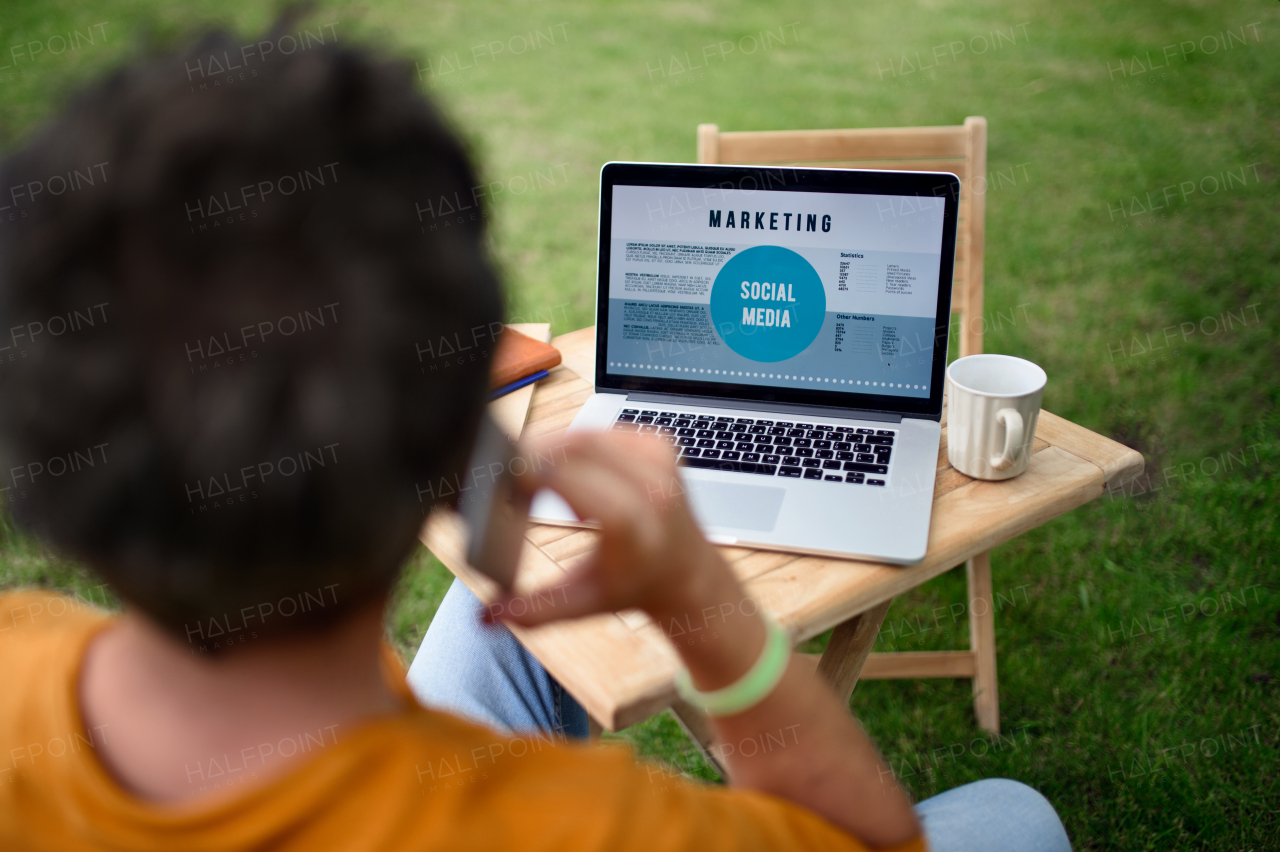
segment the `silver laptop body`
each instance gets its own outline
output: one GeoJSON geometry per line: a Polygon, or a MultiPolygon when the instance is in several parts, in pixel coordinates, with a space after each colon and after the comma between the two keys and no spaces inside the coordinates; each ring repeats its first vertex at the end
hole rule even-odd
{"type": "MultiPolygon", "coordinates": [[[[609,429],[653,434],[679,451],[684,489],[705,532],[713,541],[822,555],[853,556],[901,564],[920,562],[926,552],[939,447],[959,195],[959,178],[941,173],[630,163],[609,163],[602,168],[595,391],[573,421],[569,431],[609,429]]],[[[533,503],[532,517],[549,523],[582,524],[560,497],[544,490],[533,503]]]]}

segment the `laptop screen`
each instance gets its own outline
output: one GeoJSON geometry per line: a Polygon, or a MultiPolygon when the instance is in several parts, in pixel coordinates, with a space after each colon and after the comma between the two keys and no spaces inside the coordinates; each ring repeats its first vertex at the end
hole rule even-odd
{"type": "Polygon", "coordinates": [[[599,322],[603,352],[598,352],[598,384],[606,387],[907,412],[940,411],[954,248],[957,179],[947,174],[633,164],[609,164],[603,172],[599,322]]]}

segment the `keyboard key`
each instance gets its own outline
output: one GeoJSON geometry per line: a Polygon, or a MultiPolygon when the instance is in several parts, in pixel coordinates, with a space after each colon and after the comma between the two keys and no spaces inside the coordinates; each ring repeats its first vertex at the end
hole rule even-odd
{"type": "Polygon", "coordinates": [[[774,425],[778,427],[790,428],[794,426],[794,424],[790,422],[782,421],[777,421],[774,425]]]}
{"type": "Polygon", "coordinates": [[[741,452],[730,450],[722,453],[720,458],[724,460],[736,461],[741,458],[741,452]]]}
{"type": "Polygon", "coordinates": [[[719,440],[735,440],[735,436],[733,432],[722,430],[715,431],[715,437],[719,440]]]}
{"type": "Polygon", "coordinates": [[[677,429],[677,434],[682,437],[692,437],[696,435],[696,430],[686,427],[682,427],[677,429]]]}
{"type": "Polygon", "coordinates": [[[866,484],[876,486],[884,486],[886,481],[878,479],[868,479],[866,484]]]}
{"type": "Polygon", "coordinates": [[[700,455],[702,451],[699,449],[691,447],[686,447],[682,453],[682,457],[696,457],[700,455]]]}
{"type": "Polygon", "coordinates": [[[655,423],[661,426],[667,426],[672,424],[674,418],[667,416],[659,416],[655,421],[655,423]]]}
{"type": "Polygon", "coordinates": [[[703,451],[701,457],[704,458],[709,458],[718,459],[720,456],[720,451],[715,449],[708,449],[703,451]]]}
{"type": "Polygon", "coordinates": [[[660,427],[655,425],[649,424],[641,426],[639,430],[641,434],[652,434],[657,432],[660,427]]]}
{"type": "Polygon", "coordinates": [[[789,447],[792,443],[792,439],[781,436],[775,436],[773,439],[773,445],[778,446],[785,446],[789,447]]]}
{"type": "Polygon", "coordinates": [[[674,425],[679,428],[683,428],[691,426],[692,421],[686,418],[680,418],[675,421],[674,425]]]}
{"type": "Polygon", "coordinates": [[[747,430],[752,434],[761,435],[766,434],[768,427],[761,425],[754,425],[747,430]]]}
{"type": "Polygon", "coordinates": [[[801,467],[783,466],[778,468],[778,475],[788,477],[802,477],[802,471],[801,467]]]}
{"type": "Polygon", "coordinates": [[[858,453],[869,453],[873,451],[870,444],[861,443],[853,444],[853,450],[858,453]]]}
{"type": "Polygon", "coordinates": [[[806,430],[802,428],[791,428],[787,430],[787,436],[793,438],[802,438],[805,436],[806,430]]]}
{"type": "Polygon", "coordinates": [[[634,415],[625,414],[618,417],[618,422],[634,422],[635,418],[634,415]]]}
{"type": "Polygon", "coordinates": [[[825,432],[834,430],[835,427],[828,425],[816,425],[814,428],[817,430],[823,431],[825,432]]]}
{"type": "Polygon", "coordinates": [[[841,432],[831,431],[826,433],[826,439],[831,441],[835,441],[840,440],[844,437],[841,432]]]}
{"type": "Polygon", "coordinates": [[[653,422],[654,418],[653,416],[646,415],[642,415],[636,419],[636,422],[644,424],[648,424],[653,422]]]}
{"type": "Polygon", "coordinates": [[[660,436],[661,441],[670,445],[675,445],[677,439],[673,436],[660,436]]]}
{"type": "Polygon", "coordinates": [[[835,430],[839,432],[854,432],[854,427],[849,426],[845,425],[835,426],[835,430]]]}
{"type": "Polygon", "coordinates": [[[767,435],[754,435],[754,442],[758,445],[771,445],[773,440],[771,436],[767,435]]]}
{"type": "Polygon", "coordinates": [[[677,431],[675,427],[669,426],[660,426],[659,429],[660,434],[666,436],[676,435],[677,431]]]}
{"type": "Polygon", "coordinates": [[[803,475],[805,479],[814,479],[821,480],[823,476],[822,470],[813,468],[804,469],[804,473],[803,475]]]}
{"type": "Polygon", "coordinates": [[[806,438],[811,439],[820,439],[825,437],[826,429],[824,428],[817,428],[815,429],[810,429],[806,431],[806,438]]]}
{"type": "Polygon", "coordinates": [[[770,476],[774,475],[777,469],[775,466],[745,461],[737,461],[720,459],[692,458],[683,455],[677,462],[682,466],[705,469],[714,469],[735,472],[751,473],[770,476]]]}
{"type": "Polygon", "coordinates": [[[846,475],[845,482],[855,484],[863,484],[865,481],[865,475],[860,473],[850,473],[846,475]]]}
{"type": "Polygon", "coordinates": [[[851,443],[846,441],[839,441],[834,443],[834,449],[840,451],[850,451],[852,447],[851,443]]]}
{"type": "Polygon", "coordinates": [[[622,412],[625,415],[630,415],[634,416],[639,414],[639,411],[636,409],[623,409],[622,412]]]}
{"type": "Polygon", "coordinates": [[[879,436],[886,436],[893,437],[896,433],[890,430],[877,430],[876,434],[879,436]]]}
{"type": "Polygon", "coordinates": [[[802,460],[802,466],[807,468],[814,467],[821,467],[821,460],[814,458],[806,458],[802,460]]]}
{"type": "Polygon", "coordinates": [[[843,468],[845,472],[854,471],[873,474],[887,474],[887,466],[875,464],[870,464],[855,462],[843,462],[843,468]]]}
{"type": "Polygon", "coordinates": [[[815,450],[815,457],[820,459],[831,460],[834,458],[834,451],[830,450],[815,450]]]}
{"type": "Polygon", "coordinates": [[[814,440],[812,446],[816,449],[831,449],[832,443],[830,440],[819,439],[818,440],[814,440]]]}
{"type": "Polygon", "coordinates": [[[812,441],[807,438],[794,438],[791,444],[796,447],[803,447],[807,448],[812,446],[812,441]]]}
{"type": "Polygon", "coordinates": [[[716,421],[720,423],[732,423],[734,418],[724,416],[720,416],[715,418],[716,421]]]}
{"type": "Polygon", "coordinates": [[[612,427],[614,431],[634,432],[638,430],[638,425],[634,423],[615,423],[612,427]]]}
{"type": "Polygon", "coordinates": [[[755,449],[755,445],[753,443],[746,441],[741,441],[736,444],[735,449],[744,452],[751,452],[755,449]]]}
{"type": "Polygon", "coordinates": [[[761,456],[759,453],[751,452],[745,452],[742,456],[742,461],[755,462],[761,462],[761,456]]]}
{"type": "Polygon", "coordinates": [[[890,458],[891,453],[887,451],[882,452],[875,452],[876,458],[878,463],[886,464],[890,458]]]}
{"type": "Polygon", "coordinates": [[[734,433],[743,434],[747,432],[748,426],[744,424],[740,423],[735,423],[729,431],[734,433]]]}
{"type": "Polygon", "coordinates": [[[841,462],[831,459],[827,459],[821,461],[821,467],[826,470],[841,470],[841,462]]]}
{"type": "Polygon", "coordinates": [[[721,450],[732,450],[735,446],[735,442],[726,440],[716,441],[715,448],[721,450]]]}
{"type": "Polygon", "coordinates": [[[679,413],[678,415],[680,418],[694,420],[692,419],[696,419],[700,416],[698,415],[687,413],[679,413]]]}
{"type": "Polygon", "coordinates": [[[893,445],[893,437],[886,437],[882,435],[878,435],[876,436],[870,436],[866,439],[866,443],[876,445],[885,445],[889,446],[893,445]]]}
{"type": "Polygon", "coordinates": [[[838,476],[824,475],[824,481],[830,481],[839,482],[843,481],[842,477],[838,476]]]}
{"type": "Polygon", "coordinates": [[[856,433],[860,435],[874,435],[874,430],[870,429],[860,428],[856,428],[856,433]]]}
{"type": "Polygon", "coordinates": [[[697,446],[701,448],[714,448],[716,442],[711,439],[697,439],[697,446]]]}
{"type": "Polygon", "coordinates": [[[714,430],[702,429],[698,429],[695,437],[702,438],[714,438],[715,434],[714,430]]]}
{"type": "Polygon", "coordinates": [[[659,415],[659,412],[651,410],[645,410],[640,413],[644,416],[655,417],[659,415]]]}
{"type": "Polygon", "coordinates": [[[872,454],[868,453],[858,453],[855,461],[867,463],[873,463],[876,461],[876,457],[872,454]]]}
{"type": "Polygon", "coordinates": [[[842,461],[854,461],[854,453],[847,451],[840,451],[835,453],[835,459],[842,461]]]}
{"type": "Polygon", "coordinates": [[[750,425],[756,422],[752,419],[748,418],[739,418],[734,422],[737,424],[743,424],[750,425]]]}
{"type": "Polygon", "coordinates": [[[770,427],[775,425],[773,421],[769,420],[757,420],[755,425],[760,426],[770,427]]]}
{"type": "Polygon", "coordinates": [[[814,451],[808,448],[797,448],[792,451],[794,455],[798,457],[809,458],[813,457],[814,451]]]}
{"type": "Polygon", "coordinates": [[[775,426],[768,429],[768,434],[776,436],[785,436],[787,429],[783,427],[779,426],[775,426]]]}
{"type": "Polygon", "coordinates": [[[689,437],[680,437],[677,442],[682,446],[689,447],[696,446],[696,439],[689,437]]]}

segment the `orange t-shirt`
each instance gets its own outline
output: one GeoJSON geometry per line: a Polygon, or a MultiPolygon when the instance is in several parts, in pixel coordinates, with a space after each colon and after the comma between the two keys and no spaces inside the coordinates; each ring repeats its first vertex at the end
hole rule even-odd
{"type": "MultiPolygon", "coordinates": [[[[0,595],[0,850],[87,850],[397,850],[628,850],[823,849],[864,850],[858,841],[807,810],[767,794],[690,783],[658,767],[637,763],[625,749],[561,744],[542,738],[505,736],[416,704],[397,678],[406,706],[397,714],[365,723],[343,737],[332,731],[305,732],[266,747],[284,754],[311,753],[299,766],[253,790],[239,791],[236,784],[253,780],[254,749],[188,768],[188,777],[204,792],[191,803],[162,805],[140,799],[118,785],[95,755],[110,731],[86,730],[78,709],[77,682],[85,648],[108,616],[76,600],[43,591],[0,595]]],[[[924,852],[922,839],[900,849],[924,852]]]]}

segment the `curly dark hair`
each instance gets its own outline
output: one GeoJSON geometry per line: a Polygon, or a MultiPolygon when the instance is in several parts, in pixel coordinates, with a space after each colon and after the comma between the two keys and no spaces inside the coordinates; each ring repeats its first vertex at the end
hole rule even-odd
{"type": "Polygon", "coordinates": [[[502,315],[501,290],[486,251],[483,219],[422,218],[451,199],[478,209],[476,174],[462,145],[417,87],[411,68],[366,48],[311,44],[304,50],[250,53],[241,46],[261,42],[218,31],[185,50],[133,62],[89,87],[0,166],[0,189],[8,206],[0,235],[0,342],[0,482],[19,523],[100,573],[129,602],[183,640],[202,641],[240,626],[268,632],[323,622],[389,589],[425,518],[419,485],[461,470],[486,398],[488,352],[502,315]],[[442,360],[439,353],[465,347],[475,356],[442,360]],[[225,77],[218,72],[237,62],[249,68],[225,77]]]}

